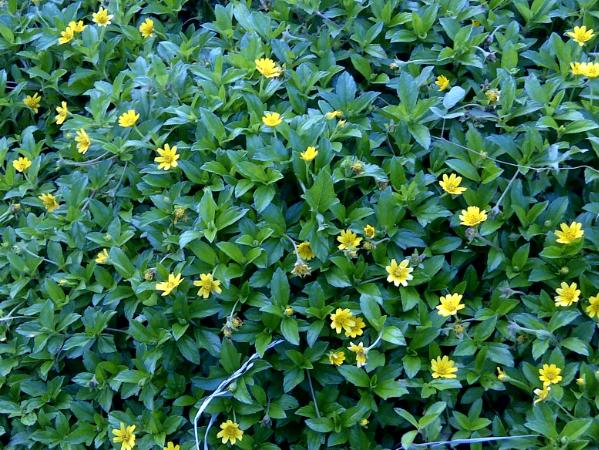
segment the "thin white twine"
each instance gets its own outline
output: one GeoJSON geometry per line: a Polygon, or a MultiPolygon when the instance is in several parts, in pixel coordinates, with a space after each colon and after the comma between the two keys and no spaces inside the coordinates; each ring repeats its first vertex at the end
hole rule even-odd
{"type": "MultiPolygon", "coordinates": [[[[451,445],[466,444],[488,442],[493,441],[508,440],[526,438],[533,437],[537,437],[540,435],[536,435],[524,435],[512,436],[496,437],[474,438],[457,439],[453,440],[443,441],[438,441],[426,443],[416,444],[410,444],[410,447],[433,447],[441,445],[451,445]]],[[[403,445],[396,450],[406,449],[403,445]]]]}
{"type": "MultiPolygon", "coordinates": [[[[214,398],[228,394],[226,390],[227,386],[252,368],[255,360],[259,358],[258,353],[254,353],[243,365],[228,378],[222,381],[214,392],[209,396],[205,398],[197,412],[194,419],[194,430],[196,446],[196,450],[200,450],[198,431],[198,422],[203,412],[214,398]]],[[[216,418],[215,414],[211,419],[206,430],[204,442],[204,450],[208,450],[207,437],[208,433],[216,418]]],[[[285,340],[275,340],[266,347],[265,352],[283,342],[285,340]]]]}

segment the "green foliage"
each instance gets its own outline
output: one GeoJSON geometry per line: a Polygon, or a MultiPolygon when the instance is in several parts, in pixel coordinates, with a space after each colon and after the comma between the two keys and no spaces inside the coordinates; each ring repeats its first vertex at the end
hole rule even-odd
{"type": "Polygon", "coordinates": [[[200,445],[224,449],[220,424],[232,419],[244,433],[234,446],[245,449],[398,448],[437,440],[503,449],[578,449],[599,447],[599,226],[599,97],[598,74],[574,75],[572,63],[593,62],[597,38],[579,45],[566,33],[581,25],[599,30],[596,0],[473,1],[327,0],[207,1],[155,0],[5,0],[0,3],[0,233],[0,447],[7,449],[130,449],[112,438],[121,423],[135,426],[135,449],[162,449],[170,441],[184,450],[195,448],[194,418],[203,401],[224,382],[224,395],[215,396],[197,422],[200,445]],[[585,233],[565,244],[555,230],[576,221],[585,233]],[[465,226],[461,217],[469,206],[481,209],[478,225],[465,226]],[[449,294],[459,294],[464,308],[442,316],[449,294]],[[539,370],[550,370],[559,368],[559,377],[544,390],[539,370]],[[438,182],[451,173],[461,177],[462,193],[438,182]],[[388,275],[392,260],[407,263],[411,273],[388,275]],[[101,5],[113,16],[106,27],[93,22],[101,5]],[[129,110],[140,115],[134,126],[121,126],[118,119],[129,110]],[[580,292],[576,299],[555,300],[573,283],[580,292]],[[263,122],[264,113],[279,113],[282,122],[274,127],[263,122]],[[273,59],[272,73],[256,70],[259,58],[273,59]],[[442,372],[442,356],[448,356],[457,371],[442,372]],[[146,19],[153,19],[153,31],[140,27],[146,19]],[[340,334],[330,325],[338,317],[340,334]],[[169,150],[180,156],[174,165],[169,150]],[[310,160],[308,146],[318,153],[310,160]]]}

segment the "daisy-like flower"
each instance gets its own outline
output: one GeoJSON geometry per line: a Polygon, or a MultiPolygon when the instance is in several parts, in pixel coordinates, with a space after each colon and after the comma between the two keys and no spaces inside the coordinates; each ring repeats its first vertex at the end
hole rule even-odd
{"type": "Polygon", "coordinates": [[[439,75],[436,79],[435,83],[438,87],[439,91],[445,91],[450,85],[449,79],[443,75],[439,75]]]}
{"type": "Polygon", "coordinates": [[[147,39],[148,38],[152,36],[154,32],[154,22],[152,19],[148,18],[139,26],[139,30],[143,37],[147,39]]]}
{"type": "Polygon", "coordinates": [[[352,338],[354,338],[363,334],[363,330],[366,326],[365,322],[364,321],[361,317],[354,317],[354,322],[356,323],[347,330],[345,330],[345,336],[352,338]]]}
{"type": "Polygon", "coordinates": [[[409,266],[409,260],[405,259],[398,264],[396,260],[392,259],[389,266],[386,266],[386,270],[388,274],[387,281],[394,284],[397,288],[400,284],[404,287],[408,285],[408,281],[413,279],[412,273],[414,269],[409,266]]]}
{"type": "Polygon", "coordinates": [[[180,445],[176,445],[172,442],[168,442],[166,447],[163,447],[163,450],[180,450],[180,445]]]}
{"type": "Polygon", "coordinates": [[[338,243],[339,241],[338,249],[342,250],[355,251],[359,246],[363,238],[357,236],[357,235],[348,229],[346,230],[342,230],[340,234],[337,238],[338,243]]]}
{"type": "Polygon", "coordinates": [[[351,352],[355,353],[356,363],[357,367],[363,367],[367,362],[367,355],[368,349],[364,347],[363,343],[361,342],[357,345],[350,341],[350,345],[348,348],[351,352]]]}
{"type": "Polygon", "coordinates": [[[266,78],[272,78],[280,76],[282,73],[282,68],[275,63],[272,59],[266,58],[262,58],[260,59],[256,59],[255,62],[256,70],[266,78]]]}
{"type": "Polygon", "coordinates": [[[180,156],[177,152],[177,147],[175,146],[172,147],[168,144],[164,144],[164,148],[160,148],[156,149],[156,150],[160,156],[154,158],[154,161],[159,164],[159,169],[168,170],[174,168],[178,166],[178,160],[180,156]]]}
{"type": "Polygon", "coordinates": [[[12,164],[15,170],[22,173],[26,171],[32,164],[32,162],[26,157],[20,157],[12,162],[12,164]]]}
{"type": "Polygon", "coordinates": [[[545,400],[548,396],[550,392],[551,389],[549,385],[545,386],[541,389],[538,388],[533,390],[534,394],[538,397],[534,400],[534,405],[540,402],[545,400]]]}
{"type": "Polygon", "coordinates": [[[581,291],[577,289],[577,284],[573,282],[570,286],[566,282],[562,282],[559,288],[556,289],[556,295],[554,299],[556,306],[566,307],[570,306],[574,303],[578,302],[581,291]]]}
{"type": "Polygon", "coordinates": [[[589,298],[589,306],[587,306],[585,310],[588,315],[592,318],[594,317],[598,317],[599,319],[599,292],[598,294],[589,298]]]}
{"type": "Polygon", "coordinates": [[[506,375],[504,371],[499,367],[496,368],[497,372],[497,377],[499,381],[504,381],[506,377],[506,375]]]}
{"type": "Polygon", "coordinates": [[[363,229],[364,234],[366,237],[371,239],[374,238],[374,237],[376,233],[376,229],[371,225],[367,224],[363,229]]]}
{"type": "Polygon", "coordinates": [[[309,242],[302,242],[297,246],[297,250],[299,255],[302,260],[309,261],[315,257],[315,255],[312,250],[309,242]]]}
{"type": "Polygon", "coordinates": [[[73,39],[75,35],[75,30],[70,26],[66,26],[65,30],[61,31],[61,35],[58,40],[59,44],[63,45],[69,42],[73,39]]]}
{"type": "Polygon", "coordinates": [[[223,444],[231,443],[231,445],[235,445],[237,441],[241,441],[243,438],[243,431],[240,429],[238,424],[230,420],[228,420],[220,425],[221,431],[217,434],[217,438],[221,439],[223,444]]]}
{"type": "Polygon", "coordinates": [[[599,77],[599,63],[595,62],[591,62],[587,63],[584,63],[583,74],[589,78],[595,78],[599,77]]]}
{"type": "Polygon", "coordinates": [[[282,123],[282,119],[280,114],[276,112],[266,112],[262,118],[262,120],[263,124],[269,127],[275,127],[282,123]]]}
{"type": "Polygon", "coordinates": [[[294,266],[294,267],[291,272],[292,274],[301,278],[303,278],[311,274],[311,270],[310,266],[305,263],[305,262],[297,260],[294,266]]]}
{"type": "Polygon", "coordinates": [[[475,206],[469,206],[466,210],[462,210],[459,216],[460,221],[461,225],[472,227],[477,225],[487,220],[487,215],[485,211],[480,209],[475,206]]]}
{"type": "Polygon", "coordinates": [[[104,264],[108,261],[109,255],[108,249],[104,248],[106,249],[102,249],[96,256],[95,261],[97,264],[104,264]]]}
{"type": "Polygon", "coordinates": [[[331,323],[331,328],[336,330],[337,335],[341,333],[342,329],[347,332],[351,330],[356,326],[355,318],[349,309],[344,309],[338,308],[335,312],[330,315],[331,323]]]}
{"type": "Polygon", "coordinates": [[[113,15],[109,15],[107,10],[101,7],[100,8],[97,13],[93,13],[92,18],[94,23],[95,23],[99,26],[105,27],[111,24],[111,21],[113,17],[113,15]]]}
{"type": "Polygon", "coordinates": [[[581,47],[585,45],[586,42],[593,38],[594,34],[594,30],[589,28],[583,25],[584,26],[575,26],[573,30],[565,33],[569,37],[581,47]]]}
{"type": "Polygon", "coordinates": [[[308,146],[304,152],[300,152],[300,157],[305,161],[310,161],[314,159],[315,159],[318,154],[318,152],[316,148],[312,146],[308,146]]]}
{"type": "Polygon", "coordinates": [[[586,70],[586,63],[576,62],[572,63],[570,63],[571,73],[575,76],[584,75],[586,70]]]}
{"type": "Polygon", "coordinates": [[[455,362],[447,356],[440,357],[440,356],[435,359],[431,360],[431,370],[433,379],[440,378],[453,379],[458,376],[454,373],[459,370],[455,366],[455,362]]]}
{"type": "Polygon", "coordinates": [[[56,124],[60,125],[63,124],[67,117],[69,113],[67,105],[67,102],[63,101],[62,101],[60,106],[56,107],[56,110],[58,114],[55,116],[55,120],[56,124]]]}
{"type": "Polygon", "coordinates": [[[118,121],[120,126],[125,128],[129,127],[133,127],[137,122],[140,116],[141,115],[134,110],[128,110],[128,111],[124,113],[120,116],[118,121]]]}
{"type": "Polygon", "coordinates": [[[70,21],[68,25],[75,33],[82,33],[85,28],[85,26],[82,20],[78,20],[80,21],[70,21]]]}
{"type": "Polygon", "coordinates": [[[554,364],[544,364],[540,370],[539,368],[539,378],[541,382],[542,382],[544,386],[548,386],[551,384],[556,384],[562,381],[561,371],[563,370],[554,364]]]}
{"type": "Polygon", "coordinates": [[[44,193],[37,197],[42,201],[42,202],[44,206],[48,212],[52,212],[53,211],[59,207],[59,205],[56,198],[53,194],[48,193],[44,193]]]}
{"type": "Polygon", "coordinates": [[[447,296],[440,297],[440,304],[435,308],[438,310],[438,314],[444,317],[448,317],[452,315],[457,315],[458,311],[466,307],[461,302],[463,295],[455,293],[447,296]]]}
{"type": "Polygon", "coordinates": [[[160,296],[165,296],[170,294],[178,285],[180,285],[183,280],[180,274],[169,274],[167,281],[161,282],[156,284],[156,289],[163,292],[160,296]]]}
{"type": "Polygon", "coordinates": [[[77,149],[80,154],[85,154],[89,148],[91,144],[91,140],[89,136],[84,129],[81,129],[76,132],[75,142],[76,140],[77,145],[77,149]]]}
{"type": "Polygon", "coordinates": [[[328,355],[328,359],[331,365],[339,366],[342,365],[345,360],[345,353],[342,351],[330,351],[328,355]]]}
{"type": "Polygon", "coordinates": [[[200,274],[200,280],[194,281],[193,285],[200,288],[197,294],[205,299],[209,297],[212,292],[219,294],[222,292],[221,283],[219,280],[215,279],[211,273],[206,274],[200,274]]]}
{"type": "Polygon", "coordinates": [[[562,223],[560,225],[561,230],[557,230],[554,232],[557,238],[556,242],[563,244],[570,244],[576,241],[584,236],[584,231],[582,228],[582,224],[577,222],[573,222],[569,225],[562,223]]]}
{"type": "Polygon", "coordinates": [[[325,118],[329,120],[343,117],[343,112],[341,111],[336,110],[332,111],[325,113],[325,118]]]}
{"type": "Polygon", "coordinates": [[[464,187],[459,187],[462,181],[462,177],[459,176],[454,173],[450,174],[452,175],[443,174],[442,179],[439,183],[443,190],[448,193],[454,195],[460,195],[468,189],[464,187]]]}
{"type": "Polygon", "coordinates": [[[490,103],[495,103],[499,101],[500,97],[500,91],[496,89],[490,89],[485,92],[486,99],[487,98],[490,103]]]}
{"type": "Polygon", "coordinates": [[[39,93],[35,92],[33,96],[29,95],[24,98],[23,103],[35,113],[38,113],[40,104],[42,98],[39,93]]]}
{"type": "Polygon", "coordinates": [[[135,447],[135,443],[136,437],[134,432],[136,427],[135,425],[127,426],[121,422],[119,429],[113,429],[111,433],[115,436],[112,442],[121,444],[121,450],[131,450],[135,447]]]}

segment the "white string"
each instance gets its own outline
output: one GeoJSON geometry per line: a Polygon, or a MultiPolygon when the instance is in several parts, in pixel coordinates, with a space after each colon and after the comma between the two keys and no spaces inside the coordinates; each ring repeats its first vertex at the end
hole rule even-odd
{"type": "MultiPolygon", "coordinates": [[[[478,438],[458,439],[446,441],[438,441],[426,443],[416,444],[410,444],[410,447],[426,447],[430,446],[432,447],[440,445],[453,445],[462,444],[477,443],[494,441],[526,438],[533,437],[538,437],[538,435],[519,435],[517,436],[491,437],[482,438],[478,438]]],[[[396,450],[404,449],[403,445],[396,450]]]]}
{"type": "MultiPolygon", "coordinates": [[[[234,381],[252,368],[255,360],[259,357],[258,353],[254,353],[243,365],[228,378],[222,381],[214,392],[203,401],[194,418],[194,430],[196,446],[196,450],[201,450],[200,448],[198,432],[198,422],[203,412],[214,398],[227,394],[226,389],[230,383],[234,381]]],[[[207,433],[217,417],[213,416],[210,421],[205,436],[204,449],[208,450],[207,441],[207,433]]],[[[271,343],[266,347],[265,351],[266,351],[285,341],[283,340],[278,340],[271,343]]]]}

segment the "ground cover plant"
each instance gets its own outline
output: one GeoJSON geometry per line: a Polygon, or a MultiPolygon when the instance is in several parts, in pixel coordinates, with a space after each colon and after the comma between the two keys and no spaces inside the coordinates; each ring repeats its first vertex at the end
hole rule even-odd
{"type": "Polygon", "coordinates": [[[0,445],[5,449],[306,449],[331,448],[365,449],[434,448],[570,449],[599,448],[599,227],[599,59],[599,12],[597,0],[275,0],[223,2],[182,0],[2,0],[0,8],[0,445]]]}

